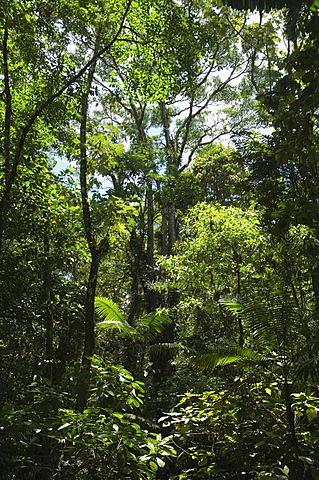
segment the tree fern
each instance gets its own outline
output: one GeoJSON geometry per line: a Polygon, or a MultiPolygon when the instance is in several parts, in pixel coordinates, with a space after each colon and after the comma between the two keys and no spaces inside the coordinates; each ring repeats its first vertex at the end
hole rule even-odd
{"type": "Polygon", "coordinates": [[[238,301],[229,297],[225,297],[220,300],[220,303],[237,315],[240,315],[246,335],[255,346],[255,349],[245,348],[234,346],[224,349],[215,349],[208,353],[199,357],[196,362],[202,369],[213,369],[218,366],[241,362],[250,363],[260,363],[272,361],[284,361],[284,363],[291,363],[295,349],[296,351],[297,328],[299,320],[298,312],[294,301],[286,292],[282,292],[272,298],[271,302],[257,299],[241,299],[238,301]]]}

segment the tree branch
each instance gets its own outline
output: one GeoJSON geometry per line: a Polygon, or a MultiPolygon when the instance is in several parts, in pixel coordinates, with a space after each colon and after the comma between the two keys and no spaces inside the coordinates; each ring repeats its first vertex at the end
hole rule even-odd
{"type": "Polygon", "coordinates": [[[119,27],[112,40],[104,47],[95,53],[91,59],[74,75],[56,92],[48,97],[34,112],[30,117],[24,127],[21,127],[21,135],[17,146],[16,151],[7,180],[6,185],[0,204],[0,248],[1,246],[1,240],[4,227],[4,218],[9,205],[11,190],[17,175],[17,169],[20,162],[26,139],[35,122],[46,108],[47,108],[57,99],[74,83],[81,78],[86,71],[102,56],[107,53],[118,39],[122,30],[133,0],[129,0],[119,27]]]}

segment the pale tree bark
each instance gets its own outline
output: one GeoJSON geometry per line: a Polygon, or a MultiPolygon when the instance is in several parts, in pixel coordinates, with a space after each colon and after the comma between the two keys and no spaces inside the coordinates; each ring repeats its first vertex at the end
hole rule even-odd
{"type": "MultiPolygon", "coordinates": [[[[178,169],[180,160],[178,153],[178,146],[176,140],[170,136],[170,130],[169,119],[166,106],[164,102],[160,102],[160,110],[163,129],[165,140],[166,162],[167,174],[173,177],[178,177],[178,169]]],[[[176,225],[177,225],[175,212],[176,208],[175,201],[173,200],[166,201],[168,202],[163,201],[163,208],[164,212],[163,217],[163,222],[166,222],[166,226],[162,225],[162,232],[168,235],[162,240],[163,244],[163,254],[174,255],[174,247],[177,237],[177,232],[176,225]]]]}

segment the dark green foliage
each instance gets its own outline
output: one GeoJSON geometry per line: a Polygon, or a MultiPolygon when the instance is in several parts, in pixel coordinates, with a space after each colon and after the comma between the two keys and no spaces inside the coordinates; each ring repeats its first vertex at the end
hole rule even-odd
{"type": "Polygon", "coordinates": [[[165,466],[165,457],[174,454],[172,447],[157,434],[149,432],[138,413],[143,401],[144,391],[141,382],[137,382],[123,367],[116,366],[102,367],[101,362],[94,360],[91,378],[91,394],[88,406],[82,413],[74,410],[74,382],[77,369],[67,371],[64,386],[54,388],[45,381],[34,382],[29,386],[23,409],[18,410],[8,403],[4,405],[1,414],[1,471],[5,478],[25,478],[26,471],[29,478],[60,478],[91,479],[93,474],[96,479],[154,478],[154,464],[161,467],[165,466]]]}

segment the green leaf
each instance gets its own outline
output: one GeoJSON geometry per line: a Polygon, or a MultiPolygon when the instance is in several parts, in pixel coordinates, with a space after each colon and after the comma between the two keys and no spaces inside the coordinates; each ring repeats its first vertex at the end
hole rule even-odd
{"type": "Polygon", "coordinates": [[[162,310],[159,310],[144,316],[138,321],[137,331],[140,332],[143,338],[150,340],[154,339],[157,336],[165,330],[166,326],[170,325],[172,321],[168,313],[162,310]]]}
{"type": "Polygon", "coordinates": [[[314,460],[308,457],[302,456],[297,457],[304,463],[309,464],[307,465],[312,465],[314,464],[314,460]]]}
{"type": "Polygon", "coordinates": [[[154,461],[150,461],[150,467],[152,470],[152,471],[156,472],[158,470],[158,466],[154,461]]]}
{"type": "Polygon", "coordinates": [[[316,12],[319,8],[319,0],[314,0],[310,7],[310,10],[314,12],[316,12]]]}
{"type": "Polygon", "coordinates": [[[306,413],[307,418],[309,422],[310,422],[316,417],[318,412],[317,411],[315,408],[307,408],[306,413]]]}
{"type": "Polygon", "coordinates": [[[58,428],[58,431],[63,429],[71,425],[73,425],[69,422],[66,423],[62,425],[58,428]]]}
{"type": "Polygon", "coordinates": [[[136,334],[136,330],[130,325],[125,321],[124,317],[117,304],[116,304],[111,300],[107,298],[103,297],[95,297],[95,309],[98,316],[104,320],[98,324],[99,327],[110,330],[116,330],[120,333],[127,335],[132,336],[136,334]]]}

